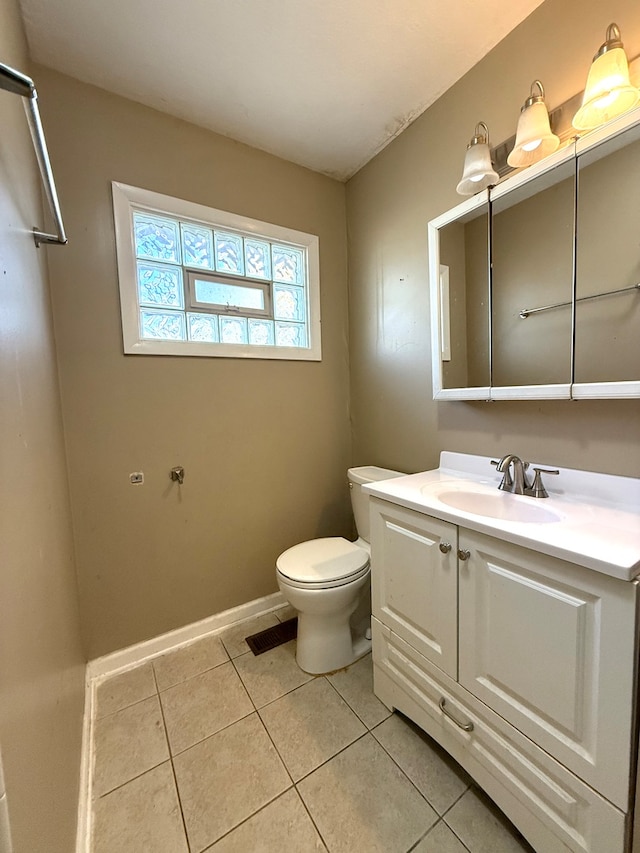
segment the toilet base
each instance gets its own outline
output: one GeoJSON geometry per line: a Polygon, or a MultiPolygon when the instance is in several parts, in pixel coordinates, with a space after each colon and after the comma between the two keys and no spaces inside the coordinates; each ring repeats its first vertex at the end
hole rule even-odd
{"type": "Polygon", "coordinates": [[[327,620],[326,615],[316,620],[312,614],[299,613],[296,658],[298,666],[305,672],[312,675],[324,675],[345,668],[367,654],[371,650],[372,642],[364,636],[353,637],[349,622],[343,615],[335,620],[327,620]]]}
{"type": "Polygon", "coordinates": [[[298,613],[296,661],[301,669],[310,675],[321,675],[343,669],[368,652],[372,643],[364,638],[371,621],[370,592],[370,574],[368,567],[363,575],[348,583],[316,589],[293,586],[278,570],[277,577],[281,592],[298,613]]]}

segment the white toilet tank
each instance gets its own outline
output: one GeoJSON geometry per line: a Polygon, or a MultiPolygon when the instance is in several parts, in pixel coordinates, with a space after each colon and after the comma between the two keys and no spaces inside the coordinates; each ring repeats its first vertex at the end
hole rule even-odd
{"type": "Polygon", "coordinates": [[[348,468],[348,479],[351,492],[351,500],[358,536],[366,542],[370,542],[369,513],[369,495],[362,492],[362,484],[389,479],[406,475],[402,472],[371,466],[348,468]]]}

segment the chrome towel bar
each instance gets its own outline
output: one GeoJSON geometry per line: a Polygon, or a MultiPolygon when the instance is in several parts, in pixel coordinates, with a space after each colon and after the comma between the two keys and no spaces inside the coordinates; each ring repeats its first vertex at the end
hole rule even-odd
{"type": "Polygon", "coordinates": [[[38,162],[46,193],[56,226],[57,234],[46,233],[34,227],[33,231],[36,247],[42,243],[63,245],[68,242],[64,227],[47,147],[40,117],[37,100],[37,93],[32,79],[18,71],[0,62],[0,88],[25,98],[25,109],[38,162]]]}
{"type": "MultiPolygon", "coordinates": [[[[618,289],[588,296],[576,298],[575,302],[582,302],[604,297],[634,290],[640,290],[640,283],[618,289]]],[[[573,302],[567,301],[530,309],[524,309],[518,313],[521,319],[525,319],[533,314],[558,308],[570,306],[573,302]]]]}

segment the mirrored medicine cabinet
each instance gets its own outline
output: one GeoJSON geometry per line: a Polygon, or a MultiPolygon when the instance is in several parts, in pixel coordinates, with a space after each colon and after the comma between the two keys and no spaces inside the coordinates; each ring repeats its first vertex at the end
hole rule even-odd
{"type": "Polygon", "coordinates": [[[434,400],[562,399],[640,397],[640,108],[601,128],[577,139],[553,155],[469,199],[429,223],[432,352],[434,400]]]}

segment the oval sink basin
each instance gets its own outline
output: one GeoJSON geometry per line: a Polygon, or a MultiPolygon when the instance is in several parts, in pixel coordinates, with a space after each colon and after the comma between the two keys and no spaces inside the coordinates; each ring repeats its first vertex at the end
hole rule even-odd
{"type": "Polygon", "coordinates": [[[513,495],[502,492],[495,493],[455,490],[446,490],[436,494],[438,500],[449,506],[475,515],[516,522],[533,523],[546,523],[560,521],[562,517],[551,509],[532,502],[533,498],[525,501],[515,500],[513,495]]]}

